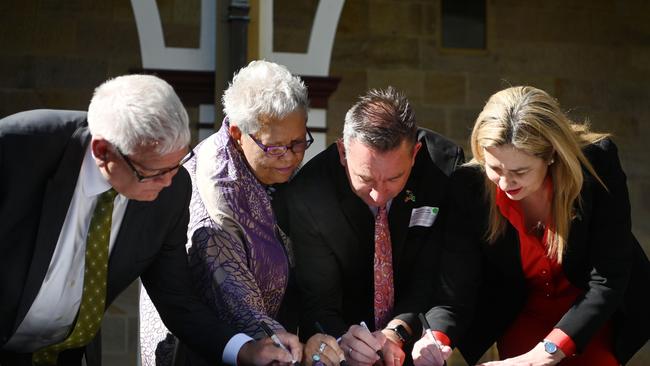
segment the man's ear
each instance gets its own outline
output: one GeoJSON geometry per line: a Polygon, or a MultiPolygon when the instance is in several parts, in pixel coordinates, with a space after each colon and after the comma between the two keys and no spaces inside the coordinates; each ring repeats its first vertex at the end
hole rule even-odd
{"type": "Polygon", "coordinates": [[[229,133],[232,138],[236,141],[238,145],[241,145],[242,132],[241,131],[238,127],[232,124],[230,124],[229,127],[229,133]]]}
{"type": "Polygon", "coordinates": [[[414,146],[413,150],[412,159],[412,166],[414,165],[416,157],[418,152],[422,146],[422,143],[418,141],[414,146]]]}
{"type": "Polygon", "coordinates": [[[338,152],[341,165],[345,167],[347,166],[346,153],[344,144],[343,139],[339,138],[336,142],[338,152]]]}
{"type": "Polygon", "coordinates": [[[111,145],[108,141],[101,137],[93,137],[90,142],[91,146],[91,150],[96,162],[99,167],[105,166],[108,162],[108,153],[111,145]]]}

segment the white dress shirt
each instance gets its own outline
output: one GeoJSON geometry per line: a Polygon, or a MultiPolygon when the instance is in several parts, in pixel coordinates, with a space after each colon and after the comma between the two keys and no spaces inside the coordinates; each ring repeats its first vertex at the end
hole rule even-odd
{"type": "MultiPolygon", "coordinates": [[[[24,353],[33,352],[43,347],[63,341],[73,325],[80,305],[84,278],[86,240],[91,218],[98,196],[111,188],[97,166],[89,146],[86,151],[72,199],[47,272],[40,289],[31,307],[15,333],[3,348],[8,351],[24,353]]],[[[120,194],[115,197],[109,243],[109,254],[112,250],[127,205],[128,199],[120,194]]]]}
{"type": "MultiPolygon", "coordinates": [[[[85,262],[85,252],[86,240],[92,214],[99,196],[111,187],[98,168],[89,145],[86,151],[72,199],[44,280],[38,293],[27,314],[10,340],[3,346],[3,350],[20,353],[32,353],[46,346],[62,342],[70,332],[75,320],[81,302],[85,262]]],[[[127,198],[118,193],[114,202],[109,243],[109,256],[112,251],[128,202],[127,198]]],[[[223,352],[222,359],[226,364],[236,365],[240,348],[253,338],[241,333],[230,338],[223,352]]]]}

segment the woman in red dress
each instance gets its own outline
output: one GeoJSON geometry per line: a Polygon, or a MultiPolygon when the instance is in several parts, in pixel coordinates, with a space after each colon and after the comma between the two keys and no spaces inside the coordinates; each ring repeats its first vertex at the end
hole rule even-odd
{"type": "Polygon", "coordinates": [[[439,268],[441,294],[437,305],[426,314],[435,336],[424,336],[413,348],[415,365],[441,365],[451,351],[451,346],[458,346],[468,362],[473,365],[487,348],[496,341],[501,361],[490,362],[484,365],[579,365],[604,366],[624,364],[647,341],[650,327],[650,293],[650,266],[647,258],[631,231],[630,207],[625,175],[621,168],[616,147],[607,135],[590,132],[586,125],[572,123],[560,109],[558,103],[544,91],[531,87],[512,87],[492,95],[477,120],[470,139],[474,160],[453,174],[446,239],[439,268]]]}

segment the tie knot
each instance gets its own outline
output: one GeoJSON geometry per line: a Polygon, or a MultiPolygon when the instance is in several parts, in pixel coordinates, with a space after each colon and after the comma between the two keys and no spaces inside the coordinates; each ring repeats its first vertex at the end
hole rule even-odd
{"type": "Polygon", "coordinates": [[[110,189],[104,192],[99,196],[98,201],[103,203],[112,202],[117,194],[117,192],[112,188],[110,188],[110,189]]]}

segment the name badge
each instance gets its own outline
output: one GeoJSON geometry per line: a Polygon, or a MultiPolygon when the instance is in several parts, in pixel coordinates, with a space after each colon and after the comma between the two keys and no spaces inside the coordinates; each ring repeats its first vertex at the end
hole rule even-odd
{"type": "Polygon", "coordinates": [[[432,226],[436,219],[439,209],[438,207],[424,206],[423,207],[413,208],[410,220],[409,227],[417,226],[421,226],[428,227],[432,226]]]}

